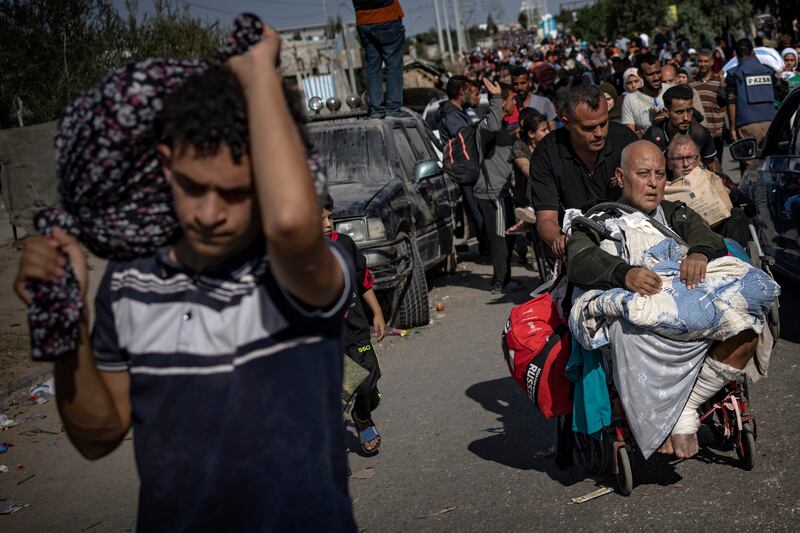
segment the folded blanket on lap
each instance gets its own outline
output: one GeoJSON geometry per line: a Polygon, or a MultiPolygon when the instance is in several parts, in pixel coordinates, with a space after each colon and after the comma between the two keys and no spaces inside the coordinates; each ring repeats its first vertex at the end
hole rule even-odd
{"type": "Polygon", "coordinates": [[[614,220],[615,229],[622,240],[616,244],[603,240],[603,248],[625,258],[629,263],[650,268],[662,278],[662,292],[652,296],[643,296],[624,289],[577,291],[570,315],[570,329],[577,340],[587,349],[595,349],[608,343],[607,326],[615,319],[623,319],[637,326],[675,340],[724,340],[746,329],[753,329],[758,333],[763,328],[764,317],[780,294],[780,287],[764,272],[734,257],[724,257],[711,261],[707,267],[706,280],[690,291],[680,280],[680,268],[681,252],[675,240],[666,237],[644,221],[642,216],[628,215],[614,220]]]}

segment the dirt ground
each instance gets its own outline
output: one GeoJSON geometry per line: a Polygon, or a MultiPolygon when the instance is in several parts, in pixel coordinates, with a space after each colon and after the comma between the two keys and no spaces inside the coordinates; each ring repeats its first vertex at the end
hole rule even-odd
{"type": "Polygon", "coordinates": [[[48,365],[44,363],[34,363],[30,358],[29,340],[25,305],[15,296],[12,288],[20,255],[20,246],[12,240],[0,243],[0,391],[6,390],[24,376],[31,374],[48,365]]]}
{"type": "MultiPolygon", "coordinates": [[[[27,308],[17,297],[13,290],[13,284],[21,254],[21,242],[8,237],[0,241],[0,392],[7,390],[22,379],[50,367],[50,363],[39,363],[31,361],[27,320],[27,308]]],[[[105,270],[105,262],[90,255],[90,301],[93,301],[94,294],[99,278],[105,270]]]]}

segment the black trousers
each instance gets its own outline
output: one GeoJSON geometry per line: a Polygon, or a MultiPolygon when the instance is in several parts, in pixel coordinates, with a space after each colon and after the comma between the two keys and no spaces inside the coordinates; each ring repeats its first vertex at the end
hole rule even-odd
{"type": "Polygon", "coordinates": [[[723,160],[723,156],[724,144],[722,136],[717,137],[712,138],[717,154],[717,158],[719,161],[721,167],[723,160]]]}
{"type": "Polygon", "coordinates": [[[380,395],[377,387],[377,383],[381,376],[380,368],[376,353],[370,341],[368,340],[354,343],[345,348],[345,355],[370,372],[367,377],[356,390],[353,406],[353,410],[359,420],[368,420],[371,416],[371,412],[377,408],[380,402],[380,395]]]}
{"type": "Polygon", "coordinates": [[[473,185],[460,185],[461,190],[467,215],[468,222],[470,225],[470,236],[475,236],[478,242],[480,253],[488,252],[489,248],[484,228],[484,223],[482,215],[473,192],[473,185]]]}
{"type": "Polygon", "coordinates": [[[493,283],[499,282],[504,285],[509,282],[511,278],[510,274],[511,254],[513,249],[514,239],[505,235],[505,229],[514,224],[513,208],[510,196],[506,194],[497,200],[477,198],[477,202],[483,218],[485,233],[487,237],[493,265],[493,283]]]}

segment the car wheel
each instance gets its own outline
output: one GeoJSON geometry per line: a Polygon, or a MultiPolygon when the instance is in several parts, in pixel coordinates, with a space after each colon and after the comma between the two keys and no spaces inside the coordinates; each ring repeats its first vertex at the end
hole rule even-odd
{"type": "Polygon", "coordinates": [[[412,270],[403,284],[396,289],[402,291],[399,296],[395,322],[396,327],[405,328],[424,326],[429,323],[430,317],[427,282],[423,265],[417,247],[407,236],[402,239],[399,245],[399,255],[413,258],[412,270]]]}

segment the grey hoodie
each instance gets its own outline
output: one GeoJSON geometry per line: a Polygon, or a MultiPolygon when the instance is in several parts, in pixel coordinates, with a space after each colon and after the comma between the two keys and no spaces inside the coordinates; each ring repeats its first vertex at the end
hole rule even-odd
{"type": "Polygon", "coordinates": [[[503,100],[501,95],[494,95],[490,97],[488,112],[479,124],[478,138],[480,143],[483,156],[483,167],[484,171],[473,187],[474,197],[484,199],[495,199],[509,194],[513,173],[513,167],[511,153],[515,137],[504,128],[502,120],[502,108],[503,100]]]}

